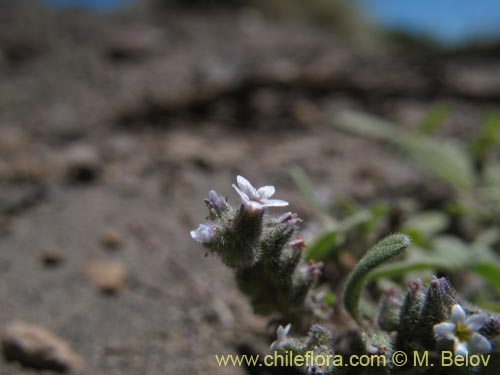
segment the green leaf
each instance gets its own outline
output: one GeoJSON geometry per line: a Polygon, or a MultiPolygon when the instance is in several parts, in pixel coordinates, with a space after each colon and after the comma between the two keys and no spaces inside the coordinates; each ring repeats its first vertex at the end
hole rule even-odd
{"type": "Polygon", "coordinates": [[[322,235],[314,242],[312,246],[308,247],[305,256],[306,261],[315,260],[324,260],[330,258],[340,250],[340,246],[343,241],[339,232],[335,231],[328,231],[322,235]]]}
{"type": "Polygon", "coordinates": [[[335,307],[337,302],[337,298],[335,294],[334,293],[330,291],[331,292],[326,293],[324,298],[324,302],[327,306],[331,307],[335,307]]]}
{"type": "Polygon", "coordinates": [[[400,128],[389,122],[370,115],[348,111],[342,111],[333,120],[332,125],[340,129],[363,136],[384,140],[397,146],[429,173],[457,190],[471,190],[475,184],[475,177],[472,164],[465,149],[457,144],[450,141],[438,141],[420,133],[400,128]]]}
{"type": "Polygon", "coordinates": [[[428,211],[424,212],[421,212],[412,216],[403,223],[402,227],[404,232],[415,233],[424,238],[424,239],[428,239],[433,236],[445,230],[450,224],[450,218],[444,212],[438,211],[428,211]]]}
{"type": "Polygon", "coordinates": [[[481,131],[477,137],[472,143],[470,147],[471,152],[474,157],[478,160],[484,160],[489,152],[499,146],[500,146],[500,118],[497,113],[492,112],[487,115],[485,119],[483,127],[481,131]]]}
{"type": "Polygon", "coordinates": [[[435,239],[431,245],[433,250],[431,256],[442,260],[448,264],[448,269],[464,269],[468,268],[473,260],[472,255],[474,254],[470,246],[457,237],[444,235],[435,239]]]}
{"type": "Polygon", "coordinates": [[[306,260],[323,260],[330,259],[335,256],[340,249],[343,243],[345,238],[344,234],[356,227],[369,221],[373,218],[371,211],[366,210],[362,210],[351,215],[337,224],[337,228],[334,230],[330,230],[319,236],[312,245],[306,251],[305,256],[306,260]]]}
{"type": "Polygon", "coordinates": [[[476,305],[484,310],[496,313],[500,313],[500,303],[494,301],[482,299],[480,300],[475,302],[475,306],[476,305]]]}
{"type": "Polygon", "coordinates": [[[421,248],[417,246],[413,246],[412,251],[404,260],[387,265],[378,268],[369,275],[369,279],[373,280],[384,277],[388,277],[401,276],[409,272],[429,270],[438,271],[455,271],[470,268],[474,259],[484,259],[484,256],[471,249],[462,241],[457,238],[450,236],[441,236],[434,239],[429,245],[432,251],[421,248]]]}
{"type": "Polygon", "coordinates": [[[486,186],[495,186],[499,184],[500,184],[500,165],[498,162],[491,160],[490,162],[490,160],[486,163],[485,164],[483,174],[484,182],[486,186]]]}
{"type": "Polygon", "coordinates": [[[438,271],[455,272],[460,270],[469,269],[473,270],[487,282],[496,292],[500,294],[500,267],[498,264],[498,257],[494,251],[486,245],[476,241],[474,244],[470,245],[455,237],[449,236],[442,236],[434,240],[432,244],[433,251],[431,252],[415,247],[411,254],[412,256],[405,260],[380,267],[368,274],[367,281],[371,281],[382,278],[389,278],[403,275],[410,272],[427,270],[438,271]]]}
{"type": "Polygon", "coordinates": [[[488,246],[492,246],[500,240],[500,229],[495,227],[496,228],[491,228],[487,229],[482,232],[475,238],[474,243],[476,245],[480,245],[490,247],[488,246]]]}
{"type": "Polygon", "coordinates": [[[500,187],[498,186],[490,187],[483,187],[477,189],[477,194],[480,200],[487,209],[494,212],[500,210],[500,187]]]}
{"type": "Polygon", "coordinates": [[[359,262],[350,274],[345,287],[344,294],[344,304],[346,309],[355,321],[359,323],[359,301],[363,287],[368,277],[369,273],[388,260],[401,253],[410,245],[411,241],[408,236],[401,234],[397,234],[386,237],[373,246],[359,262]]]}
{"type": "Polygon", "coordinates": [[[346,232],[350,230],[355,227],[368,222],[373,218],[373,213],[369,210],[361,210],[349,216],[340,222],[338,226],[338,230],[342,232],[346,232]]]}
{"type": "Polygon", "coordinates": [[[420,131],[425,134],[433,134],[443,125],[447,118],[449,114],[449,106],[445,104],[439,104],[432,109],[426,116],[420,125],[420,131]]]}
{"type": "Polygon", "coordinates": [[[398,262],[379,268],[369,274],[368,280],[371,281],[381,278],[389,278],[403,275],[410,272],[429,270],[442,271],[446,271],[451,269],[450,265],[442,259],[434,258],[428,258],[427,260],[423,260],[419,261],[415,260],[410,260],[398,262]]]}
{"type": "Polygon", "coordinates": [[[487,281],[490,286],[498,293],[500,293],[500,267],[492,263],[488,262],[483,262],[474,266],[474,270],[480,275],[481,275],[483,279],[487,281]]]}

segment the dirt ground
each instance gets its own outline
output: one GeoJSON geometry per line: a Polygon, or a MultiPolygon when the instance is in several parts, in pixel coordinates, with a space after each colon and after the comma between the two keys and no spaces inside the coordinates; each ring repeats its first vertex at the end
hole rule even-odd
{"type": "MultiPolygon", "coordinates": [[[[84,374],[136,375],[183,374],[246,374],[243,368],[218,368],[212,355],[265,350],[272,339],[268,318],[257,317],[237,290],[230,271],[209,255],[189,237],[189,231],[206,217],[203,201],[211,187],[238,202],[230,186],[238,173],[258,184],[275,184],[278,198],[286,199],[305,221],[306,233],[315,234],[314,217],[288,175],[292,166],[301,165],[313,180],[324,203],[344,194],[362,201],[417,192],[423,176],[386,146],[340,133],[316,121],[318,112],[327,116],[343,108],[360,109],[385,116],[409,127],[416,126],[436,103],[448,103],[453,110],[443,132],[450,136],[465,137],[473,133],[485,111],[500,107],[500,68],[498,54],[434,59],[405,56],[379,48],[355,48],[328,30],[291,24],[275,23],[252,11],[169,12],[157,13],[140,10],[101,16],[79,11],[58,12],[37,6],[12,6],[1,8],[0,27],[0,327],[19,320],[45,327],[67,341],[85,360],[84,374]],[[99,291],[99,283],[87,272],[103,260],[118,263],[127,276],[112,287],[115,293],[99,291]]],[[[0,375],[33,374],[30,370],[0,359],[0,375]]],[[[253,369],[253,374],[270,374],[272,370],[253,369]]]]}

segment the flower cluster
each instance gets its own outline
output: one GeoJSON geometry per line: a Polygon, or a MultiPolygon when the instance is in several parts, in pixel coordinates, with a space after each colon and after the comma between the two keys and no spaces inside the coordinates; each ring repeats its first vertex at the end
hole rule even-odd
{"type": "Polygon", "coordinates": [[[287,201],[271,198],[275,193],[275,186],[267,185],[256,189],[245,177],[237,176],[237,184],[232,186],[241,198],[240,208],[234,208],[222,197],[214,191],[209,191],[209,197],[205,202],[208,208],[211,222],[200,224],[197,229],[191,231],[191,237],[219,257],[228,266],[235,269],[238,286],[250,299],[257,313],[268,314],[276,311],[280,312],[291,321],[300,321],[305,310],[305,303],[310,288],[321,273],[321,264],[313,263],[302,265],[302,253],[305,246],[303,238],[297,234],[297,226],[300,221],[296,213],[289,212],[276,216],[271,216],[266,209],[273,207],[284,207],[288,205],[287,201]]]}

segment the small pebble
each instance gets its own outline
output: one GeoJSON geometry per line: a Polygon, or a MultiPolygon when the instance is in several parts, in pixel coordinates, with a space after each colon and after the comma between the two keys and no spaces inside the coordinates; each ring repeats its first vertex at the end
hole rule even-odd
{"type": "Polygon", "coordinates": [[[117,294],[123,291],[126,287],[128,274],[127,269],[123,263],[116,261],[92,261],[85,267],[84,272],[90,282],[96,286],[103,294],[117,294]]]}
{"type": "Polygon", "coordinates": [[[81,143],[72,146],[68,148],[63,156],[66,164],[66,177],[69,182],[79,184],[92,182],[98,178],[101,167],[101,159],[97,151],[89,145],[81,143]]]}
{"type": "Polygon", "coordinates": [[[110,230],[105,231],[102,236],[101,239],[102,244],[107,248],[111,250],[116,250],[122,247],[124,243],[124,239],[121,233],[113,229],[108,229],[110,230]]]}
{"type": "Polygon", "coordinates": [[[43,265],[48,268],[55,268],[59,266],[63,263],[65,259],[63,253],[55,249],[47,249],[49,250],[44,250],[40,256],[40,260],[43,265]]]}
{"type": "Polygon", "coordinates": [[[41,370],[50,370],[60,372],[72,372],[80,370],[83,366],[83,361],[82,357],[72,350],[69,344],[54,334],[41,327],[31,324],[20,322],[13,322],[6,326],[2,335],[2,348],[4,356],[7,361],[17,362],[23,366],[41,370]]]}

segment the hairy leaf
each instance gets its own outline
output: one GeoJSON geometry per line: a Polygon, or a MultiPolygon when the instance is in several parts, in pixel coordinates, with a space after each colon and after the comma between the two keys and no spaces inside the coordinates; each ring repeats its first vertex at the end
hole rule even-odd
{"type": "Polygon", "coordinates": [[[366,282],[369,273],[388,260],[401,253],[410,245],[411,241],[408,236],[401,234],[396,234],[384,238],[369,250],[356,266],[349,276],[344,292],[344,304],[346,309],[355,321],[359,322],[359,301],[364,283],[366,282]]]}

